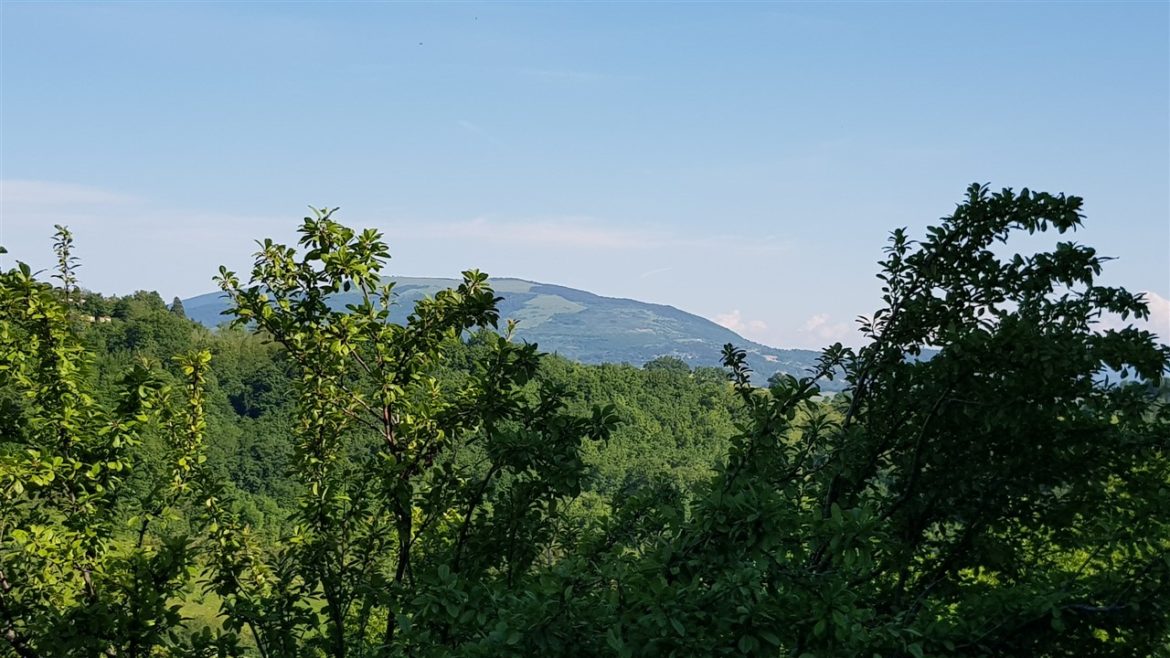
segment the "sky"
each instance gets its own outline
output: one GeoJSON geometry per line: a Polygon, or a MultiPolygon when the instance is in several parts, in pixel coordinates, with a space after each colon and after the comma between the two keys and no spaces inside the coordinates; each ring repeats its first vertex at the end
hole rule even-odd
{"type": "Polygon", "coordinates": [[[388,274],[454,277],[467,268],[679,307],[773,346],[815,348],[837,340],[857,343],[854,318],[878,307],[877,263],[890,230],[904,225],[915,235],[951,211],[971,182],[1084,196],[1087,226],[1074,238],[1112,257],[1101,282],[1147,292],[1155,316],[1149,328],[1170,337],[1170,2],[726,3],[412,3],[18,2],[0,1],[0,242],[11,252],[0,262],[50,266],[53,224],[66,224],[75,232],[83,286],[109,294],[156,289],[167,300],[211,291],[219,265],[245,273],[261,237],[290,241],[309,206],[336,207],[343,224],[382,229],[392,250],[388,274]]]}

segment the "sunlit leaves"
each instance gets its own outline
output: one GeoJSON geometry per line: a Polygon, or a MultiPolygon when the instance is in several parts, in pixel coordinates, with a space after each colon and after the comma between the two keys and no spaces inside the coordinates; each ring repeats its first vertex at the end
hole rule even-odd
{"type": "MultiPolygon", "coordinates": [[[[270,336],[296,366],[297,415],[296,476],[304,486],[293,537],[266,556],[258,556],[234,529],[222,537],[211,585],[225,601],[224,613],[277,647],[312,642],[332,655],[372,653],[440,645],[455,646],[476,634],[457,601],[503,595],[550,544],[559,499],[580,493],[583,464],[578,450],[582,439],[606,440],[617,421],[614,409],[596,409],[586,419],[564,413],[565,391],[543,385],[534,399],[528,389],[541,361],[535,345],[518,344],[489,331],[499,324],[499,301],[484,273],[469,269],[458,286],[417,301],[404,324],[389,321],[394,289],[380,278],[389,250],[376,230],[357,232],[334,221],[333,210],[317,210],[302,223],[296,248],[262,240],[248,282],[223,269],[218,281],[231,300],[234,321],[270,336]],[[478,347],[464,377],[452,379],[446,372],[450,352],[474,332],[478,347]],[[322,614],[276,617],[260,611],[297,608],[297,600],[322,614]],[[297,583],[296,598],[274,586],[270,574],[285,573],[297,583]],[[338,302],[341,292],[357,301],[338,302]]],[[[505,626],[488,633],[493,642],[514,646],[521,635],[505,626]]]]}
{"type": "Polygon", "coordinates": [[[171,517],[191,475],[204,460],[198,440],[203,424],[200,400],[208,355],[191,356],[185,395],[190,409],[184,424],[173,433],[175,489],[131,520],[134,534],[121,527],[120,505],[126,503],[126,481],[138,463],[133,448],[181,405],[150,368],[137,364],[123,378],[122,391],[112,409],[101,403],[89,373],[92,358],[83,345],[70,312],[76,287],[69,231],[58,227],[61,291],[36,281],[24,263],[0,276],[0,395],[16,401],[0,428],[0,628],[9,647],[23,656],[146,655],[182,644],[174,633],[181,621],[174,598],[188,583],[193,559],[185,535],[155,532],[152,522],[171,517]]]}

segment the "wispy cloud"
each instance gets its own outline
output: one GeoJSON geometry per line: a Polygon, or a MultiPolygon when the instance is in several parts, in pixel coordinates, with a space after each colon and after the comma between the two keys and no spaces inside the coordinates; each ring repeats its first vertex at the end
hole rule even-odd
{"type": "Polygon", "coordinates": [[[502,145],[501,141],[478,125],[466,119],[461,119],[456,121],[457,126],[467,133],[483,139],[497,146],[502,145]]]}
{"type": "Polygon", "coordinates": [[[1131,326],[1154,333],[1162,343],[1170,343],[1170,300],[1167,299],[1152,291],[1139,291],[1144,296],[1150,314],[1148,320],[1138,320],[1132,317],[1123,321],[1119,315],[1108,315],[1101,317],[1097,325],[1100,330],[1120,329],[1131,326]]]}
{"type": "Polygon", "coordinates": [[[818,313],[807,319],[801,330],[804,335],[817,340],[820,344],[840,341],[848,337],[850,333],[850,325],[845,322],[834,322],[832,317],[826,313],[818,313]]]}
{"type": "Polygon", "coordinates": [[[672,267],[664,267],[660,268],[654,269],[641,273],[638,278],[646,278],[654,276],[663,273],[671,271],[675,268],[672,267]]]}
{"type": "Polygon", "coordinates": [[[1144,291],[1151,316],[1147,323],[1150,331],[1158,335],[1164,343],[1170,343],[1170,301],[1151,291],[1144,291]]]}
{"type": "MultiPolygon", "coordinates": [[[[165,294],[194,294],[206,292],[215,269],[221,264],[245,272],[255,249],[253,238],[267,237],[286,242],[295,241],[296,215],[255,215],[225,210],[177,207],[154,200],[97,187],[49,181],[0,180],[0,241],[11,253],[0,258],[0,268],[20,258],[36,268],[50,267],[53,224],[67,224],[77,236],[77,253],[85,265],[83,284],[106,293],[125,293],[141,287],[158,288],[165,294]]],[[[607,280],[625,282],[611,285],[613,294],[622,294],[632,280],[651,285],[669,270],[689,271],[694,263],[733,262],[777,258],[791,248],[784,240],[684,230],[667,226],[616,222],[588,216],[511,217],[490,215],[460,220],[383,219],[349,212],[341,219],[352,226],[381,228],[397,252],[433,255],[428,259],[395,261],[421,273],[451,271],[447,258],[474,265],[518,271],[530,277],[557,280],[605,263],[605,276],[578,278],[578,285],[588,288],[607,280]]],[[[752,334],[764,331],[760,321],[743,321],[741,330],[752,334]]]]}
{"type": "Polygon", "coordinates": [[[576,83],[594,83],[610,81],[635,81],[641,79],[637,76],[591,71],[564,69],[548,69],[526,68],[519,71],[522,75],[550,81],[576,83]]]}
{"type": "Polygon", "coordinates": [[[54,224],[66,225],[76,234],[76,254],[82,260],[81,284],[106,293],[125,293],[141,288],[156,288],[165,294],[198,294],[211,288],[211,279],[219,263],[242,269],[256,248],[250,239],[264,235],[292,238],[292,225],[287,219],[208,210],[166,207],[141,197],[89,186],[49,181],[5,180],[0,182],[0,242],[11,252],[0,257],[0,267],[8,267],[17,259],[28,263],[36,270],[52,265],[51,239],[54,224]]]}
{"type": "Polygon", "coordinates": [[[383,222],[384,232],[388,237],[417,239],[472,240],[481,242],[520,244],[557,245],[598,248],[621,249],[637,248],[657,239],[652,234],[609,227],[592,221],[573,218],[526,220],[503,220],[481,217],[462,221],[395,221],[383,222]]]}
{"type": "Polygon", "coordinates": [[[1162,343],[1170,343],[1170,300],[1167,299],[1152,291],[1138,291],[1144,295],[1150,315],[1147,320],[1139,320],[1131,316],[1124,321],[1119,315],[1103,315],[1098,321],[1096,326],[1099,331],[1118,330],[1131,326],[1154,333],[1162,343]]]}
{"type": "Polygon", "coordinates": [[[715,323],[742,335],[747,338],[760,339],[767,330],[768,326],[764,321],[756,319],[746,320],[739,309],[735,309],[727,313],[718,314],[712,319],[715,323]]]}
{"type": "Polygon", "coordinates": [[[378,222],[388,237],[416,239],[470,240],[496,243],[525,244],[601,249],[642,250],[675,247],[689,247],[734,254],[753,255],[779,254],[791,248],[787,242],[774,239],[755,239],[731,235],[686,235],[662,227],[624,228],[594,218],[569,216],[557,218],[505,219],[494,217],[480,217],[459,221],[438,221],[394,220],[378,222]]]}
{"type": "Polygon", "coordinates": [[[87,185],[36,180],[6,179],[0,181],[0,202],[7,206],[30,206],[60,208],[64,206],[93,205],[101,206],[137,204],[144,202],[142,198],[87,185]]]}

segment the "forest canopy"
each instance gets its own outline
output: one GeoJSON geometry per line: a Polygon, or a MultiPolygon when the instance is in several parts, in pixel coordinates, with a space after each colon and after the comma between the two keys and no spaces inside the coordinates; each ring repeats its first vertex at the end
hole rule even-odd
{"type": "Polygon", "coordinates": [[[662,357],[643,366],[575,364],[515,339],[487,275],[468,269],[459,285],[416,303],[405,323],[389,320],[395,291],[383,274],[390,250],[377,230],[350,230],[325,209],[303,219],[295,246],[264,240],[247,275],[221,269],[217,281],[230,302],[231,326],[207,331],[153,292],[110,298],[81,288],[69,230],[57,227],[57,269],[48,281],[21,262],[0,277],[0,654],[24,658],[70,656],[695,656],[1143,656],[1170,653],[1170,413],[1164,392],[1170,353],[1150,332],[1100,321],[1149,317],[1142,296],[1097,282],[1107,258],[1067,238],[1084,221],[1079,197],[972,185],[954,212],[917,239],[896,229],[879,264],[882,305],[861,322],[862,347],[826,347],[814,371],[754,385],[741,348],[725,346],[722,371],[662,357]],[[1047,250],[1011,255],[1014,235],[1056,234],[1047,250]],[[331,300],[356,290],[362,301],[340,307],[331,300]],[[844,393],[822,395],[827,380],[845,381],[844,393]]]}

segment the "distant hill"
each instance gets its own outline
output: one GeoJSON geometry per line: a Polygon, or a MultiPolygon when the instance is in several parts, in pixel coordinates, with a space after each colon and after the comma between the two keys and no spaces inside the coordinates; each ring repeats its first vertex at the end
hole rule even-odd
{"type": "MultiPolygon", "coordinates": [[[[662,356],[677,357],[692,366],[719,366],[722,345],[731,343],[748,351],[748,362],[761,383],[777,371],[800,376],[813,366],[819,353],[811,350],[779,349],[753,342],[707,319],[667,306],[626,299],[605,297],[577,289],[510,278],[492,278],[491,282],[498,295],[504,298],[500,305],[503,318],[517,319],[517,337],[538,344],[542,350],[585,363],[625,363],[640,365],[662,356]]],[[[395,277],[399,303],[392,311],[392,320],[402,322],[417,299],[459,284],[455,279],[395,277]]],[[[224,322],[225,301],[220,293],[210,293],[182,301],[187,316],[211,328],[224,322]]],[[[356,298],[340,295],[339,304],[353,303],[356,298]]],[[[838,382],[826,382],[826,389],[831,391],[838,382]]]]}

